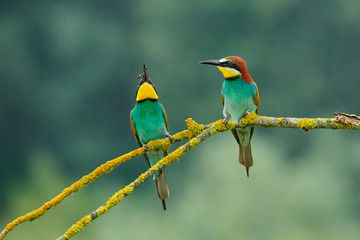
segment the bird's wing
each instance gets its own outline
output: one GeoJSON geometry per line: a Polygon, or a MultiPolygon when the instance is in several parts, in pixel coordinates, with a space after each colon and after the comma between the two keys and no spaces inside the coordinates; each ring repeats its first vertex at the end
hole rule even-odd
{"type": "MultiPolygon", "coordinates": [[[[255,86],[255,91],[253,97],[254,102],[257,107],[256,112],[257,115],[259,111],[259,102],[260,104],[259,93],[258,88],[255,82],[253,82],[255,86]]],[[[251,140],[254,131],[254,127],[251,128],[250,138],[251,140]]]]}
{"type": "Polygon", "coordinates": [[[131,129],[136,140],[140,147],[142,147],[142,145],[140,141],[136,130],[136,126],[132,118],[132,114],[130,112],[130,119],[131,129]]]}
{"type": "MultiPolygon", "coordinates": [[[[143,147],[142,143],[140,141],[136,130],[136,126],[132,118],[132,114],[130,112],[130,122],[132,131],[135,138],[140,147],[143,147]]],[[[145,152],[144,156],[149,166],[150,167],[151,167],[148,157],[145,152]]]]}
{"type": "Polygon", "coordinates": [[[222,105],[224,108],[224,98],[222,94],[221,97],[222,105]]]}
{"type": "Polygon", "coordinates": [[[257,107],[256,113],[258,114],[260,101],[259,97],[259,93],[258,88],[255,82],[254,81],[255,88],[254,97],[253,95],[254,102],[257,107]]]}
{"type": "Polygon", "coordinates": [[[168,121],[166,113],[164,108],[161,104],[162,108],[162,113],[166,126],[167,132],[168,130],[168,121]]]}

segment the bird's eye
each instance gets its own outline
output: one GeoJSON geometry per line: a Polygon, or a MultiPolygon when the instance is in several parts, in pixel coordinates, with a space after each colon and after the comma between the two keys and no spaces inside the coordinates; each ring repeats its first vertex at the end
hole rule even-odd
{"type": "Polygon", "coordinates": [[[233,62],[230,61],[226,62],[226,64],[227,66],[231,66],[233,64],[231,63],[233,62]]]}

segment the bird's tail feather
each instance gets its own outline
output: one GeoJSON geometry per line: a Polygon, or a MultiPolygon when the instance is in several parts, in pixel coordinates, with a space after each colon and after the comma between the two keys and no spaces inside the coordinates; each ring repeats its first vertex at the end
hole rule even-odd
{"type": "Polygon", "coordinates": [[[249,178],[249,169],[253,164],[253,160],[251,150],[251,144],[249,141],[249,144],[245,147],[240,144],[239,145],[239,160],[240,164],[244,165],[246,168],[247,175],[249,178]]]}
{"type": "Polygon", "coordinates": [[[157,179],[155,179],[158,195],[161,200],[163,205],[163,209],[166,210],[166,208],[165,199],[169,197],[170,195],[168,187],[166,182],[165,171],[163,168],[161,171],[160,169],[160,173],[157,179]]]}

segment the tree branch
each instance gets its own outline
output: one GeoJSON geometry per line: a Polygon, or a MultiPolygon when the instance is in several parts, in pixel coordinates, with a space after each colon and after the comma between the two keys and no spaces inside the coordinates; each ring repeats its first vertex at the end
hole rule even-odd
{"type": "Polygon", "coordinates": [[[198,125],[191,119],[186,120],[188,126],[188,130],[185,130],[175,134],[172,137],[172,143],[169,139],[161,140],[157,140],[149,142],[146,146],[146,150],[143,148],[139,148],[112,160],[108,161],[97,168],[92,172],[88,175],[84,176],[79,180],[63,190],[60,194],[37,209],[22,216],[17,218],[8,224],[5,228],[0,234],[0,240],[1,240],[5,237],[7,233],[14,229],[18,225],[27,221],[31,221],[35,220],[45,214],[48,210],[62,202],[65,198],[81,189],[86,187],[90,183],[94,181],[98,178],[103,175],[111,172],[116,166],[129,160],[134,157],[142,155],[147,151],[154,149],[162,148],[167,151],[171,144],[180,141],[190,138],[197,134],[200,131],[205,128],[203,125],[198,125]]]}
{"type": "Polygon", "coordinates": [[[12,230],[18,225],[26,221],[32,221],[45,214],[47,210],[59,204],[65,198],[71,194],[76,192],[106,173],[110,172],[118,165],[132,158],[143,154],[147,151],[160,148],[167,151],[171,145],[173,143],[187,139],[191,140],[177,149],[161,160],[147,171],[139,176],[136,180],[117,192],[102,206],[92,213],[86,216],[76,223],[62,236],[57,239],[68,239],[86,227],[90,222],[105,213],[132,192],[145,181],[147,180],[163,167],[179,159],[186,152],[210,136],[218,132],[222,132],[237,127],[245,127],[256,126],[271,127],[300,128],[306,131],[317,128],[337,129],[360,130],[360,118],[355,115],[350,115],[342,113],[335,113],[336,118],[291,118],[287,117],[281,118],[259,116],[254,113],[251,113],[236,123],[230,121],[224,126],[222,119],[207,125],[198,124],[191,119],[186,120],[188,129],[172,135],[172,140],[168,139],[151,141],[147,144],[146,149],[140,148],[109,161],[97,168],[92,172],[74,183],[57,196],[39,208],[16,219],[7,225],[5,229],[0,234],[0,240],[4,238],[8,232],[12,230]]]}
{"type": "Polygon", "coordinates": [[[269,127],[297,128],[300,128],[305,130],[309,130],[317,128],[334,129],[360,130],[360,118],[355,115],[350,115],[342,113],[335,113],[336,118],[305,118],[283,117],[276,118],[274,117],[259,116],[255,113],[251,113],[240,121],[236,123],[236,127],[258,126],[269,127]]]}
{"type": "Polygon", "coordinates": [[[84,217],[73,225],[60,237],[56,240],[66,240],[70,238],[76,234],[81,231],[90,223],[98,217],[107,212],[108,210],[116,205],[135,190],[139,186],[144,182],[151,178],[154,174],[164,167],[174,162],[179,160],[180,157],[210,136],[220,131],[225,131],[229,129],[229,127],[225,127],[221,120],[219,121],[222,123],[217,123],[213,124],[201,133],[189,141],[185,144],[181,146],[162,159],[152,167],[142,174],[136,179],[131,183],[122,189],[115,193],[112,197],[108,199],[106,203],[90,214],[84,217]]]}

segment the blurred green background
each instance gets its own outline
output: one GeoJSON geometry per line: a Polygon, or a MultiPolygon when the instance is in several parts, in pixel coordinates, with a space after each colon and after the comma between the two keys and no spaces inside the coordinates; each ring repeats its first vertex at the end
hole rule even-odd
{"type": "MultiPolygon", "coordinates": [[[[209,123],[222,117],[220,98],[222,76],[216,68],[197,64],[200,60],[215,59],[237,54],[246,60],[249,72],[259,88],[261,101],[260,114],[271,116],[330,117],[336,111],[359,114],[360,64],[360,2],[348,0],[240,1],[199,1],[140,0],[130,1],[99,0],[77,1],[11,1],[1,0],[0,5],[0,193],[0,229],[15,218],[37,208],[58,194],[65,188],[103,163],[138,147],[130,131],[129,114],[135,103],[135,92],[141,67],[145,62],[168,115],[170,132],[174,133],[186,128],[184,120],[189,117],[200,123],[209,123]]],[[[290,129],[268,129],[257,127],[252,142],[255,162],[247,179],[244,167],[237,162],[238,149],[231,133],[217,134],[185,155],[180,162],[167,167],[167,175],[171,196],[167,201],[168,211],[163,212],[152,181],[147,182],[121,203],[90,225],[73,239],[357,239],[360,235],[360,160],[359,133],[354,131],[315,130],[308,132],[290,129]]],[[[75,194],[34,222],[22,224],[7,235],[6,239],[56,239],[77,220],[99,207],[116,191],[126,185],[147,168],[144,158],[138,157],[122,165],[75,194]]]]}

